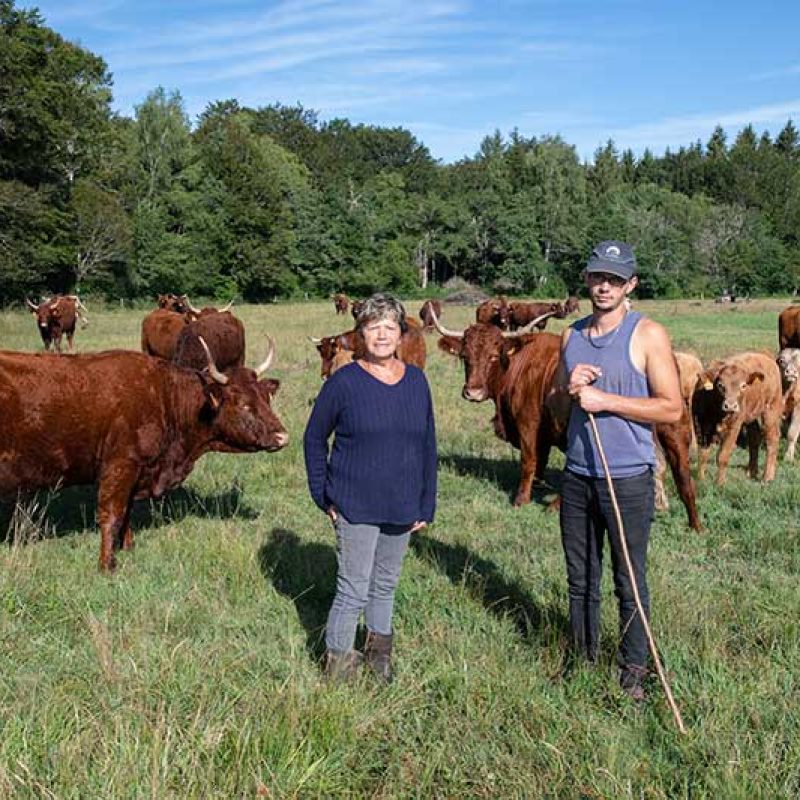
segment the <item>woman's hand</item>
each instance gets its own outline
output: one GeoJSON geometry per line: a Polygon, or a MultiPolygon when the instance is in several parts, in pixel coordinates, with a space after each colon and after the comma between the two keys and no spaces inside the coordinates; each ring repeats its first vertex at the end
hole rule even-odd
{"type": "Polygon", "coordinates": [[[330,506],[326,512],[327,516],[330,518],[331,522],[335,524],[338,518],[338,511],[334,506],[330,506]]]}
{"type": "Polygon", "coordinates": [[[416,521],[409,530],[409,533],[414,533],[426,527],[428,523],[425,521],[416,521]]]}

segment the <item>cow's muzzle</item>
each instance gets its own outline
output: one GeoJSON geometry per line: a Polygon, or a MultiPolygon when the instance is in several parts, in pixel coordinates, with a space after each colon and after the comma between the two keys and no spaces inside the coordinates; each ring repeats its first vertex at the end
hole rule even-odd
{"type": "Polygon", "coordinates": [[[740,407],[738,402],[725,400],[722,404],[722,410],[727,413],[737,413],[740,407]]]}
{"type": "Polygon", "coordinates": [[[487,393],[485,389],[481,388],[477,389],[469,387],[465,385],[462,391],[462,397],[466,400],[473,402],[484,402],[487,398],[487,393]]]}

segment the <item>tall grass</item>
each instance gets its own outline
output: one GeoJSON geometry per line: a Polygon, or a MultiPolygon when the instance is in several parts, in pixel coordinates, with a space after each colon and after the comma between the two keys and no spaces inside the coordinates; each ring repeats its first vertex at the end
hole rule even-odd
{"type": "MultiPolygon", "coordinates": [[[[93,492],[77,488],[23,502],[0,560],[0,797],[71,798],[395,797],[774,798],[800,795],[800,580],[800,467],[781,463],[775,483],[765,487],[746,478],[744,453],[736,454],[727,487],[704,483],[698,489],[706,534],[689,532],[672,485],[670,510],[655,522],[650,560],[653,625],[690,733],[679,737],[655,683],[644,709],[636,710],[620,695],[615,682],[616,610],[609,578],[605,577],[601,662],[594,670],[571,662],[567,652],[565,575],[556,516],[545,512],[548,490],[522,510],[510,506],[518,475],[518,454],[490,433],[491,407],[461,401],[462,369],[427,340],[441,456],[439,508],[434,527],[416,537],[401,578],[396,608],[397,680],[392,686],[327,687],[318,673],[322,629],[333,591],[335,557],[331,527],[308,499],[299,440],[319,383],[317,354],[304,337],[337,332],[343,325],[327,304],[243,306],[250,364],[262,360],[267,333],[277,340],[275,376],[283,381],[275,403],[293,438],[285,451],[254,456],[206,455],[183,487],[161,502],[136,507],[136,550],[121,555],[119,572],[111,578],[98,574],[93,492]]],[[[775,348],[778,300],[724,309],[709,303],[639,303],[642,309],[667,325],[677,345],[709,358],[746,348],[775,348]]],[[[77,333],[78,348],[137,347],[141,311],[107,310],[92,314],[90,329],[77,333]]],[[[36,350],[38,334],[27,314],[0,313],[0,347],[36,350]]],[[[467,324],[470,309],[445,309],[446,325],[467,324]]],[[[564,460],[556,453],[551,478],[564,460]]]]}

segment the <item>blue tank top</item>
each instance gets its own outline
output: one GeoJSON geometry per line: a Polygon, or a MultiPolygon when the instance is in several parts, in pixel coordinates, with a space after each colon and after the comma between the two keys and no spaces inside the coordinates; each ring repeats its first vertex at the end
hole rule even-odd
{"type": "MultiPolygon", "coordinates": [[[[628,312],[619,326],[609,333],[598,337],[590,337],[588,332],[592,317],[586,317],[573,324],[571,333],[563,353],[563,358],[568,374],[579,363],[591,364],[601,368],[602,374],[593,385],[604,391],[630,397],[650,397],[647,377],[633,364],[630,354],[630,341],[642,314],[635,312],[628,312]]],[[[633,476],[655,467],[656,462],[651,424],[638,422],[605,412],[599,412],[595,417],[612,477],[621,478],[633,476]]],[[[577,405],[573,404],[567,432],[567,469],[584,476],[604,477],[604,472],[587,413],[577,405]]]]}

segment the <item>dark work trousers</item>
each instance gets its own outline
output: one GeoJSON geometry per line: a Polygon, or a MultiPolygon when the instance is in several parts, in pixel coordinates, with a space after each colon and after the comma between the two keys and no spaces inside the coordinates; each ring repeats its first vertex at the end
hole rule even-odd
{"type": "MultiPolygon", "coordinates": [[[[566,560],[569,595],[569,613],[573,646],[592,661],[596,660],[599,635],[602,564],[604,537],[608,531],[615,593],[618,600],[621,640],[617,655],[620,667],[646,665],[648,652],[645,630],[637,610],[632,587],[621,546],[613,507],[605,478],[584,477],[565,469],[562,485],[560,515],[562,542],[566,560]]],[[[642,604],[649,619],[649,594],[646,578],[646,555],[654,509],[654,481],[652,471],[648,469],[640,475],[613,480],[623,522],[629,552],[642,604]]]]}

